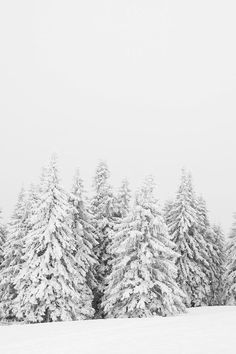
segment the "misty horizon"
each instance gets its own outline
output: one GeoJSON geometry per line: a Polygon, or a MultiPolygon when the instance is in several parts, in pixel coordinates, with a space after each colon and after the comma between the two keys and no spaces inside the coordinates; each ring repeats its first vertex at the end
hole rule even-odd
{"type": "Polygon", "coordinates": [[[236,6],[233,1],[227,2],[227,6],[211,0],[194,3],[169,1],[137,1],[129,0],[111,3],[107,0],[98,3],[92,0],[85,3],[72,1],[65,7],[63,1],[28,1],[18,2],[14,0],[0,4],[0,23],[2,36],[1,75],[0,90],[1,94],[0,113],[3,126],[2,131],[0,155],[2,172],[0,178],[0,205],[5,216],[10,216],[22,184],[28,185],[38,179],[41,169],[55,150],[58,154],[62,180],[65,188],[69,190],[75,169],[79,167],[87,188],[91,188],[92,178],[99,159],[106,160],[110,168],[114,187],[118,186],[123,176],[127,177],[135,190],[146,174],[153,174],[157,180],[158,194],[161,201],[174,197],[179,183],[180,169],[184,167],[191,171],[196,191],[206,199],[213,223],[221,223],[227,235],[233,220],[232,216],[236,209],[235,189],[236,171],[234,164],[235,141],[236,49],[233,44],[236,26],[234,17],[236,6]]]}

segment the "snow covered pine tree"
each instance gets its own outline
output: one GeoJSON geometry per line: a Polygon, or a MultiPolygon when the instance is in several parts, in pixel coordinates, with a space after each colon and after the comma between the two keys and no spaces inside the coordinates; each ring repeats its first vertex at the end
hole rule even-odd
{"type": "Polygon", "coordinates": [[[37,207],[37,213],[33,213],[31,224],[31,229],[25,238],[24,255],[24,262],[15,282],[18,294],[14,301],[14,313],[19,320],[23,320],[27,322],[44,322],[81,319],[87,318],[87,311],[83,309],[84,304],[83,299],[78,289],[78,276],[77,263],[74,255],[77,247],[72,231],[72,213],[71,206],[68,201],[68,196],[61,187],[59,181],[56,160],[54,156],[49,164],[49,168],[44,171],[41,181],[39,200],[37,207]]]}
{"type": "Polygon", "coordinates": [[[236,212],[234,215],[234,220],[233,225],[228,243],[226,247],[226,269],[224,277],[224,281],[225,287],[224,295],[225,303],[228,305],[236,305],[236,212]]]}
{"type": "Polygon", "coordinates": [[[80,292],[83,299],[84,307],[84,312],[86,309],[87,317],[93,318],[94,310],[92,305],[93,301],[93,292],[97,286],[95,269],[97,265],[97,261],[94,250],[97,244],[96,237],[96,231],[93,225],[93,218],[88,208],[88,203],[86,203],[84,188],[82,179],[80,177],[78,169],[74,178],[72,189],[69,200],[72,206],[72,217],[73,221],[72,226],[73,234],[77,244],[75,256],[77,263],[77,269],[80,287],[80,292]]]}
{"type": "Polygon", "coordinates": [[[100,162],[97,168],[95,176],[94,183],[95,194],[91,202],[91,209],[94,219],[94,226],[98,235],[98,245],[95,250],[96,255],[98,260],[97,275],[97,279],[98,285],[97,289],[95,293],[95,299],[94,304],[96,312],[96,317],[103,317],[103,314],[101,306],[101,299],[103,295],[105,286],[106,288],[105,278],[110,271],[110,264],[112,256],[108,250],[111,239],[112,232],[114,225],[114,198],[111,187],[108,181],[110,176],[108,168],[105,162],[100,162]]]}
{"type": "Polygon", "coordinates": [[[176,251],[179,255],[176,261],[176,263],[178,270],[178,276],[177,280],[181,289],[184,290],[187,296],[187,300],[186,304],[188,307],[193,306],[199,306],[207,303],[207,293],[209,285],[204,269],[209,266],[207,260],[207,245],[205,240],[199,231],[199,221],[197,211],[197,205],[195,196],[193,190],[191,179],[184,170],[182,172],[181,183],[174,203],[169,207],[168,214],[166,217],[168,229],[172,240],[176,245],[176,251]]]}
{"type": "Polygon", "coordinates": [[[121,223],[116,226],[117,229],[111,244],[111,251],[114,255],[112,263],[112,270],[107,279],[107,286],[103,298],[102,306],[107,317],[145,317],[155,315],[165,316],[185,311],[185,307],[183,303],[184,294],[179,288],[176,282],[177,270],[174,264],[176,253],[173,251],[174,245],[169,239],[168,231],[163,218],[160,212],[160,208],[154,195],[154,186],[153,177],[148,177],[137,196],[134,207],[132,211],[121,223]]]}
{"type": "Polygon", "coordinates": [[[121,185],[118,191],[117,195],[115,199],[115,211],[114,213],[116,217],[120,218],[124,218],[129,213],[130,207],[131,195],[131,191],[129,187],[129,184],[127,179],[123,179],[121,183],[121,185]]]}
{"type": "Polygon", "coordinates": [[[208,281],[208,285],[206,288],[207,294],[207,298],[206,305],[218,305],[222,304],[222,278],[224,271],[224,239],[223,234],[220,227],[215,226],[211,227],[208,217],[208,213],[205,200],[201,197],[197,199],[198,228],[199,232],[204,239],[206,243],[207,261],[207,266],[203,266],[203,270],[207,277],[208,281]]]}
{"type": "Polygon", "coordinates": [[[22,187],[19,197],[9,224],[7,230],[7,235],[5,243],[3,245],[3,250],[4,258],[2,262],[0,275],[1,279],[0,290],[0,307],[2,315],[4,320],[14,319],[12,308],[14,299],[17,295],[15,284],[15,280],[22,266],[23,260],[23,249],[24,239],[27,232],[27,201],[25,192],[22,187]]]}
{"type": "Polygon", "coordinates": [[[224,283],[223,278],[225,271],[225,241],[224,234],[220,226],[216,225],[213,225],[212,229],[213,239],[213,249],[212,262],[213,282],[212,286],[213,290],[213,293],[212,302],[209,304],[214,306],[219,305],[223,305],[224,303],[223,293],[224,291],[224,283]]]}
{"type": "MultiPolygon", "coordinates": [[[[0,275],[1,277],[2,265],[4,258],[4,252],[3,248],[6,240],[6,228],[2,223],[2,217],[1,215],[2,211],[0,208],[0,275]]],[[[4,315],[1,308],[1,293],[3,289],[2,286],[2,282],[1,280],[0,287],[0,321],[4,316],[4,315]]]]}
{"type": "Polygon", "coordinates": [[[6,228],[2,223],[2,218],[1,213],[2,215],[2,211],[0,208],[0,268],[1,270],[1,265],[4,258],[3,256],[4,252],[3,251],[3,247],[5,243],[6,239],[6,228]]]}

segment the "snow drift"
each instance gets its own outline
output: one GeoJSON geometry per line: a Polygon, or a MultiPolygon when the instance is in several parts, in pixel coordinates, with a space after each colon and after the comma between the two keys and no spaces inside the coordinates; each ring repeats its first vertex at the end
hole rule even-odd
{"type": "Polygon", "coordinates": [[[83,354],[201,354],[235,354],[236,350],[236,338],[235,334],[236,326],[236,307],[231,307],[207,307],[190,309],[187,314],[171,317],[162,318],[162,317],[134,319],[95,320],[89,321],[67,322],[27,325],[18,325],[4,326],[0,327],[0,354],[72,354],[76,353],[83,354]]]}

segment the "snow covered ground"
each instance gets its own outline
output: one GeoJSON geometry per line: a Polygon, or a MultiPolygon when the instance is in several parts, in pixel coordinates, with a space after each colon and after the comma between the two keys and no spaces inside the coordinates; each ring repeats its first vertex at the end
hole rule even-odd
{"type": "Polygon", "coordinates": [[[207,308],[190,309],[187,314],[174,317],[165,318],[131,319],[99,320],[75,322],[28,325],[22,325],[4,326],[0,327],[0,354],[70,354],[74,353],[83,354],[177,354],[236,354],[236,307],[205,307],[207,308]]]}

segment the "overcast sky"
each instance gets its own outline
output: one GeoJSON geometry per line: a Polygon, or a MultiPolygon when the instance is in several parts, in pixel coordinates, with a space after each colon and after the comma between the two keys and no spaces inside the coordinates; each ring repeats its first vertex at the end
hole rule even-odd
{"type": "Polygon", "coordinates": [[[179,183],[180,169],[184,166],[191,170],[197,191],[205,197],[214,222],[220,222],[227,233],[231,225],[232,214],[236,209],[236,129],[236,47],[235,43],[236,27],[235,15],[236,5],[235,0],[197,0],[154,0],[63,0],[9,0],[0,2],[0,116],[1,126],[0,149],[0,204],[6,216],[10,214],[21,186],[37,180],[42,167],[53,152],[58,152],[63,183],[69,189],[75,168],[79,166],[89,188],[98,159],[106,159],[112,174],[112,181],[116,187],[123,176],[128,177],[134,189],[146,174],[153,173],[156,177],[160,199],[165,200],[174,195],[179,183]]]}

